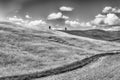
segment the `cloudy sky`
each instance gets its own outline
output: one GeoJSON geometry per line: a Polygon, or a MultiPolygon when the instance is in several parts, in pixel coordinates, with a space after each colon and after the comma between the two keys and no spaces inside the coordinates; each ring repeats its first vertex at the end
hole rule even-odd
{"type": "MultiPolygon", "coordinates": [[[[60,25],[66,23],[66,24],[70,24],[70,23],[79,25],[79,22],[87,22],[95,19],[96,18],[95,16],[99,14],[101,14],[103,9],[108,6],[112,6],[114,8],[120,8],[120,0],[0,0],[0,17],[7,17],[18,16],[24,19],[25,18],[33,20],[36,19],[41,19],[50,23],[55,24],[53,23],[60,25]]],[[[82,23],[83,25],[85,24],[83,23],[82,23]]],[[[88,24],[89,26],[89,23],[88,24]]]]}

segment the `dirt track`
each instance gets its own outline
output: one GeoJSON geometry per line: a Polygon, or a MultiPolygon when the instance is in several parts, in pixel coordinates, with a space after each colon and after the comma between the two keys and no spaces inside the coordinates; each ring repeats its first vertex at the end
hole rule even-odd
{"type": "Polygon", "coordinates": [[[39,78],[46,77],[54,75],[56,75],[64,73],[78,69],[83,67],[91,63],[96,61],[102,57],[116,55],[120,54],[120,52],[115,52],[111,53],[105,53],[97,54],[93,56],[86,58],[80,61],[77,61],[73,63],[62,66],[57,68],[44,71],[40,72],[33,73],[29,74],[18,75],[10,76],[0,77],[0,80],[30,80],[39,78]]]}

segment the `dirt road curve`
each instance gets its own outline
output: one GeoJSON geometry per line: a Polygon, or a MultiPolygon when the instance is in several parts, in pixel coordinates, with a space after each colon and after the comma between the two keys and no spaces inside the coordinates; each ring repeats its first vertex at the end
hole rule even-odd
{"type": "Polygon", "coordinates": [[[77,61],[73,63],[62,66],[57,68],[44,71],[40,72],[33,73],[29,74],[18,75],[10,76],[0,77],[0,80],[30,80],[39,78],[46,77],[50,76],[64,73],[78,69],[83,67],[95,61],[96,61],[101,58],[107,56],[117,55],[120,54],[120,52],[115,52],[111,53],[105,53],[97,54],[93,56],[86,58],[80,61],[77,61]]]}

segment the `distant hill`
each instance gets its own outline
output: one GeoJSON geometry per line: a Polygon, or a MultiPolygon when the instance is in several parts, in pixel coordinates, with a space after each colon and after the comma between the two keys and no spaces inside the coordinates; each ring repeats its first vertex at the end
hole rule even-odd
{"type": "Polygon", "coordinates": [[[89,30],[74,30],[62,31],[73,35],[74,35],[80,36],[87,37],[100,40],[113,41],[115,41],[120,42],[120,31],[106,31],[98,29],[93,29],[89,30]]]}

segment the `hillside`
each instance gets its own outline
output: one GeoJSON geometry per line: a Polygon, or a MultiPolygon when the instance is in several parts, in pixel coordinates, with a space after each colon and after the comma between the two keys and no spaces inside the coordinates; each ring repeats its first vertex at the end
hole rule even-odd
{"type": "Polygon", "coordinates": [[[83,31],[78,30],[64,31],[62,32],[64,32],[75,35],[80,36],[87,37],[95,39],[102,40],[111,41],[120,42],[120,31],[106,31],[98,29],[93,29],[91,30],[81,30],[83,31]]]}
{"type": "MultiPolygon", "coordinates": [[[[55,75],[43,78],[37,79],[40,80],[67,80],[72,80],[76,78],[78,80],[80,79],[80,76],[82,76],[82,80],[89,80],[85,78],[85,74],[89,79],[94,78],[93,74],[97,73],[96,78],[102,74],[106,74],[110,71],[116,69],[119,65],[120,58],[119,54],[112,55],[103,57],[97,59],[96,56],[100,54],[106,53],[113,52],[112,54],[120,50],[120,44],[115,42],[111,42],[93,39],[77,36],[70,35],[63,32],[57,31],[48,30],[44,31],[31,29],[27,27],[21,26],[19,26],[15,24],[7,23],[7,24],[2,22],[0,25],[0,80],[25,80],[27,79],[21,77],[20,79],[8,79],[4,78],[2,79],[1,77],[11,76],[18,75],[28,75],[27,78],[29,74],[34,73],[37,75],[37,73],[48,70],[48,73],[44,74],[46,75],[53,70],[52,72],[56,71],[60,68],[64,69],[65,65],[67,65],[66,68],[65,72],[68,72],[66,71],[69,66],[69,68],[73,67],[75,71],[71,71],[67,73],[63,73],[59,75],[55,75]],[[76,70],[75,68],[83,64],[83,68],[81,70],[80,68],[76,70]],[[84,67],[83,63],[84,61],[88,64],[84,67]],[[86,61],[86,57],[88,61],[87,63],[86,61]],[[79,61],[82,64],[78,64],[79,61]],[[96,59],[91,59],[91,57],[96,59]],[[99,63],[103,63],[104,64],[99,64],[99,63]],[[100,69],[100,73],[98,69],[100,69]],[[84,71],[85,68],[85,73],[84,71]],[[86,73],[89,72],[91,73],[86,73]]],[[[117,71],[113,73],[118,73],[118,71],[117,71]]],[[[32,79],[28,79],[26,80],[30,80],[32,79]]]]}

